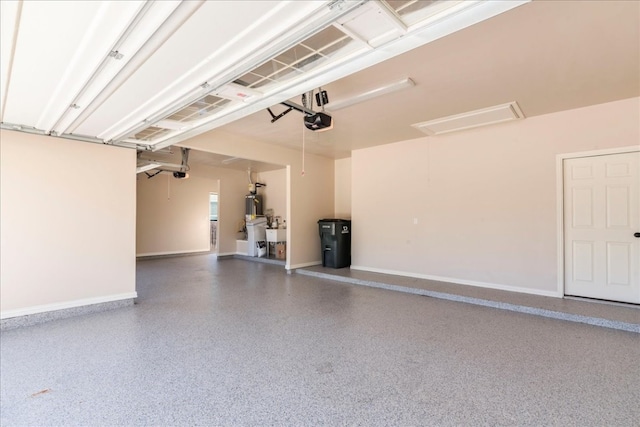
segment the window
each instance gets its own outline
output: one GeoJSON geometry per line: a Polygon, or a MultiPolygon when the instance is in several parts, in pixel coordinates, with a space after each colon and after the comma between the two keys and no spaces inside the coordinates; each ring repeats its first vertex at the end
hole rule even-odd
{"type": "Polygon", "coordinates": [[[210,220],[213,221],[217,221],[218,219],[218,195],[211,192],[210,197],[210,220]]]}

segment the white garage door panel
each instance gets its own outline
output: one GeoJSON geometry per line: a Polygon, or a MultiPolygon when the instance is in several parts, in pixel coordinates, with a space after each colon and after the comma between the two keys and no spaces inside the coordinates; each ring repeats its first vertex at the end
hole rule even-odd
{"type": "Polygon", "coordinates": [[[243,2],[210,1],[202,5],[157,51],[87,120],[76,129],[75,133],[109,139],[126,129],[141,122],[176,100],[180,95],[193,90],[248,54],[264,47],[265,41],[276,33],[271,21],[276,15],[281,25],[284,20],[291,26],[301,17],[321,6],[321,2],[281,2],[277,1],[243,2]],[[238,34],[238,26],[245,28],[238,34]]]}
{"type": "Polygon", "coordinates": [[[24,1],[16,42],[16,48],[4,122],[16,123],[49,130],[69,105],[82,86],[86,82],[109,51],[110,47],[137,13],[143,2],[57,1],[24,1]],[[48,72],[42,73],[44,67],[48,72]]]}

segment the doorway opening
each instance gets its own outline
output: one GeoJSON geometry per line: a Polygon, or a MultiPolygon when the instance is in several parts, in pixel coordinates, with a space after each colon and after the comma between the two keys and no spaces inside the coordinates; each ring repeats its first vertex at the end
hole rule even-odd
{"type": "Polygon", "coordinates": [[[217,243],[218,233],[217,234],[218,226],[218,204],[219,198],[218,193],[209,193],[209,203],[210,237],[210,251],[215,252],[217,247],[217,243]]]}

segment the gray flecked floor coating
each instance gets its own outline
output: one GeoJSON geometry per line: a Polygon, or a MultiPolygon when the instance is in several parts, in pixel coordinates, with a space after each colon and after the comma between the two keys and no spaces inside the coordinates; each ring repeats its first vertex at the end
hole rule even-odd
{"type": "Polygon", "coordinates": [[[485,425],[638,426],[640,418],[640,347],[639,334],[380,289],[358,286],[285,272],[280,266],[233,259],[217,261],[210,255],[138,261],[138,300],[135,306],[1,332],[0,354],[1,426],[102,426],[125,425],[172,426],[264,426],[351,425],[374,426],[442,425],[471,426],[485,425]]]}
{"type": "Polygon", "coordinates": [[[382,284],[412,289],[417,291],[422,290],[433,292],[478,299],[539,309],[565,313],[570,315],[585,316],[604,319],[610,321],[640,325],[640,306],[636,305],[583,299],[573,299],[550,297],[471,286],[411,277],[370,272],[347,268],[335,269],[318,266],[302,268],[296,272],[322,276],[330,276],[335,280],[343,280],[350,283],[365,284],[382,284]]]}
{"type": "Polygon", "coordinates": [[[632,332],[640,334],[640,309],[637,305],[580,299],[582,300],[548,297],[483,288],[384,274],[364,272],[347,268],[335,269],[320,267],[313,267],[296,270],[297,273],[357,285],[373,287],[441,299],[483,306],[598,326],[632,332]]]}

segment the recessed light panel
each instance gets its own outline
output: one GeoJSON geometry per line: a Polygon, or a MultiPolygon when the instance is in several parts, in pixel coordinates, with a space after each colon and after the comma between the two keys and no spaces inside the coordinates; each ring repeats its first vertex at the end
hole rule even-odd
{"type": "Polygon", "coordinates": [[[509,103],[490,107],[450,116],[414,124],[412,126],[428,135],[435,135],[473,128],[483,126],[505,122],[524,118],[524,115],[515,101],[509,103]]]}

